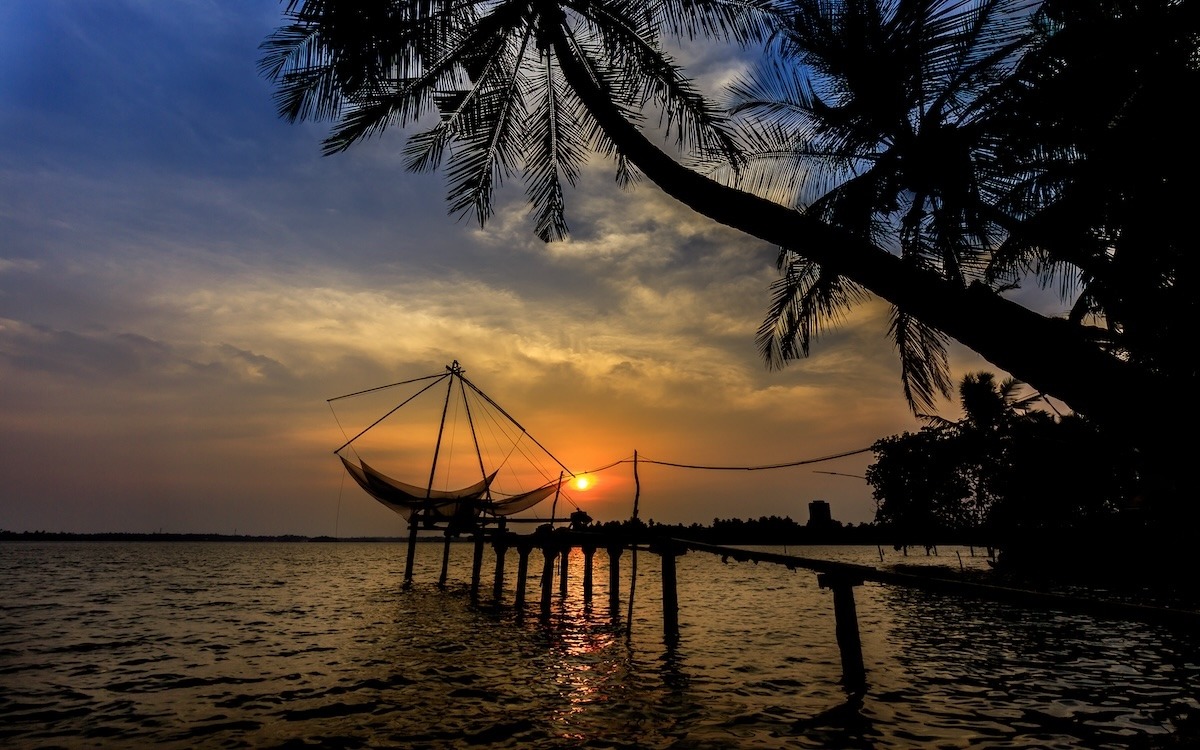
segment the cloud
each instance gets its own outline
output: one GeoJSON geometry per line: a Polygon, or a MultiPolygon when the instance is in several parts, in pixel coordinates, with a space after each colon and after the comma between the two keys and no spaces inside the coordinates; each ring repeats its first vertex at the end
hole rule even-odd
{"type": "MultiPolygon", "coordinates": [[[[597,158],[567,195],[571,240],[547,245],[534,237],[519,183],[507,185],[485,228],[447,216],[442,177],[405,173],[399,163],[404,134],[391,133],[335,157],[320,157],[321,126],[283,124],[273,114],[269,88],[254,71],[258,43],[279,19],[277,3],[121,1],[94,5],[48,0],[0,10],[0,113],[0,430],[6,437],[0,473],[9,479],[0,527],[102,530],[242,531],[248,533],[403,533],[392,513],[348,489],[331,451],[345,435],[326,398],[441,371],[452,359],[570,467],[586,470],[634,454],[715,466],[769,464],[862,448],[878,437],[919,425],[903,404],[883,304],[865,305],[819,339],[809,358],[772,372],[757,357],[753,342],[775,277],[775,249],[700,217],[645,182],[625,191],[614,185],[612,164],[597,158]]],[[[804,519],[808,499],[829,498],[839,519],[867,520],[873,508],[863,483],[799,470],[777,473],[688,472],[646,465],[642,472],[644,517],[683,522],[776,513],[804,519]]],[[[634,486],[628,464],[607,471],[585,498],[599,520],[628,516],[634,486]]],[[[717,81],[741,64],[732,52],[690,65],[717,81]]],[[[860,474],[870,456],[857,456],[830,468],[860,474]]],[[[361,415],[369,421],[389,407],[386,393],[361,415]]],[[[979,361],[955,352],[956,369],[979,361]]]]}

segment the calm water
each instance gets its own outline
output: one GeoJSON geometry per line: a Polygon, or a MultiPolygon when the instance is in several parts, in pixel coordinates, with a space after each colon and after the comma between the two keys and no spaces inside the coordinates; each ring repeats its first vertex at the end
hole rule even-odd
{"type": "MultiPolygon", "coordinates": [[[[540,553],[533,553],[524,611],[511,606],[517,555],[509,553],[502,605],[490,603],[494,557],[488,548],[482,601],[473,607],[466,587],[472,547],[454,544],[449,587],[437,589],[441,545],[419,544],[414,587],[402,590],[404,548],[397,544],[135,543],[0,543],[0,747],[712,748],[1117,748],[1150,746],[1170,729],[1173,716],[1199,709],[1200,634],[1076,615],[1028,612],[1014,607],[867,584],[856,590],[869,688],[859,703],[841,688],[830,591],[819,589],[812,572],[732,562],[699,552],[678,559],[681,641],[671,649],[663,643],[657,557],[640,554],[631,634],[626,636],[630,554],[623,555],[622,606],[615,622],[608,608],[606,554],[596,553],[594,599],[586,603],[576,579],[562,599],[556,585],[551,618],[538,617],[540,553]]],[[[880,565],[878,551],[872,548],[792,548],[795,554],[880,565]]],[[[960,564],[953,549],[936,558],[887,556],[886,562],[960,564]]],[[[581,558],[573,558],[569,579],[581,576],[581,558]]],[[[963,565],[985,565],[961,549],[963,565]]]]}

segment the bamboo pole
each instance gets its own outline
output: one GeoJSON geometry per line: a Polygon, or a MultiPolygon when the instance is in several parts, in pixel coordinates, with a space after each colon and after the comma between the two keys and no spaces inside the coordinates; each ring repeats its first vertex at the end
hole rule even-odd
{"type": "Polygon", "coordinates": [[[439,577],[439,587],[445,587],[448,576],[448,569],[451,544],[451,537],[449,531],[446,531],[444,540],[441,569],[439,577]]]}
{"type": "Polygon", "coordinates": [[[470,595],[472,602],[478,601],[484,543],[484,539],[481,533],[476,532],[474,542],[470,595]]]}
{"type": "Polygon", "coordinates": [[[593,593],[593,560],[596,549],[595,545],[585,545],[582,547],[584,559],[583,588],[583,595],[585,603],[591,602],[593,593]]]}
{"type": "MultiPolygon", "coordinates": [[[[637,545],[635,539],[631,551],[631,579],[627,618],[627,637],[632,636],[633,610],[637,576],[637,545]]],[[[632,517],[632,521],[636,523],[638,516],[638,508],[640,496],[640,483],[638,471],[638,453],[635,449],[633,456],[633,469],[635,485],[635,493],[632,517]]],[[[632,523],[630,528],[636,528],[632,523]]]]}
{"type": "Polygon", "coordinates": [[[620,606],[620,557],[623,552],[623,548],[618,542],[607,547],[609,563],[609,607],[614,618],[619,616],[620,606]]]}
{"type": "Polygon", "coordinates": [[[404,578],[404,583],[407,587],[412,583],[415,554],[415,547],[417,539],[419,516],[419,511],[414,511],[410,518],[409,529],[409,535],[404,578]]]}
{"type": "Polygon", "coordinates": [[[508,545],[507,541],[500,534],[495,539],[493,546],[496,554],[496,558],[493,587],[493,600],[498,604],[501,600],[502,596],[504,573],[504,563],[508,545]]]}
{"type": "Polygon", "coordinates": [[[676,551],[669,543],[663,545],[659,553],[662,567],[662,601],[664,634],[665,640],[669,643],[676,641],[679,637],[678,602],[676,564],[676,551]]]}
{"type": "Polygon", "coordinates": [[[560,597],[566,598],[568,591],[568,562],[571,548],[568,544],[562,551],[559,563],[559,591],[560,597]]]}
{"type": "Polygon", "coordinates": [[[544,559],[541,582],[541,611],[544,616],[548,616],[551,608],[551,594],[553,586],[555,551],[551,543],[547,542],[543,548],[544,559]]]}
{"type": "Polygon", "coordinates": [[[527,544],[518,544],[518,563],[516,587],[514,597],[514,604],[519,613],[524,604],[526,589],[526,582],[528,574],[528,560],[532,547],[527,544]]]}

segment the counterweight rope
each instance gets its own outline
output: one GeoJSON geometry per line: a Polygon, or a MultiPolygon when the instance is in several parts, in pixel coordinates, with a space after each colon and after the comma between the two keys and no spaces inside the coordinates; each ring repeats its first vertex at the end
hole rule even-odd
{"type": "Polygon", "coordinates": [[[680,468],[706,470],[733,471],[754,471],[786,468],[823,462],[860,454],[871,451],[872,447],[867,447],[814,458],[774,464],[750,466],[726,466],[689,464],[650,459],[635,452],[635,457],[621,459],[585,473],[597,473],[621,464],[631,463],[635,462],[680,468]]]}

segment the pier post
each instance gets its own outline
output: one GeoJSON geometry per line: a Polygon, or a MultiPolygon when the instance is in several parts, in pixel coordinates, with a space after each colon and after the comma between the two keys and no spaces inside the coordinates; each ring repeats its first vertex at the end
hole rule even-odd
{"type": "Polygon", "coordinates": [[[567,594],[568,574],[568,565],[569,555],[571,548],[570,544],[565,544],[561,552],[559,577],[559,589],[560,597],[565,598],[567,594]]]}
{"type": "Polygon", "coordinates": [[[494,538],[493,545],[496,556],[496,560],[493,587],[493,599],[497,604],[501,601],[503,585],[504,571],[504,561],[508,546],[506,535],[501,533],[494,538]]]}
{"type": "Polygon", "coordinates": [[[679,552],[673,545],[664,544],[653,549],[660,555],[662,569],[661,573],[662,585],[662,601],[664,636],[667,641],[673,641],[679,638],[678,604],[676,562],[679,552]]]}
{"type": "Polygon", "coordinates": [[[451,535],[448,530],[445,535],[442,558],[441,570],[438,583],[439,587],[445,587],[448,575],[448,568],[451,545],[451,535]]]}
{"type": "Polygon", "coordinates": [[[836,636],[841,658],[844,685],[848,689],[855,691],[865,688],[865,672],[853,590],[853,587],[864,583],[862,578],[845,574],[824,573],[817,576],[820,588],[829,588],[833,591],[836,636]]]}
{"type": "Polygon", "coordinates": [[[582,547],[584,558],[583,591],[584,602],[591,602],[593,591],[593,560],[596,547],[589,544],[582,547]]]}
{"type": "Polygon", "coordinates": [[[624,547],[618,544],[614,544],[607,548],[609,563],[608,567],[609,571],[609,605],[610,609],[614,615],[619,613],[620,605],[620,558],[624,547]]]}
{"type": "Polygon", "coordinates": [[[409,535],[404,578],[404,585],[408,586],[412,584],[414,562],[419,520],[419,511],[414,511],[409,520],[409,535]]]}
{"type": "Polygon", "coordinates": [[[556,550],[552,543],[546,542],[542,548],[544,559],[541,582],[541,610],[543,615],[550,614],[554,572],[554,565],[556,554],[556,550]]]}
{"type": "Polygon", "coordinates": [[[477,531],[474,535],[474,552],[473,556],[471,580],[470,595],[472,602],[477,601],[479,589],[484,545],[484,539],[482,533],[477,531]]]}
{"type": "Polygon", "coordinates": [[[526,581],[528,574],[528,561],[529,555],[532,550],[532,546],[526,543],[518,543],[517,547],[518,555],[518,562],[516,587],[514,597],[514,604],[519,613],[523,606],[525,597],[526,587],[526,581]]]}

